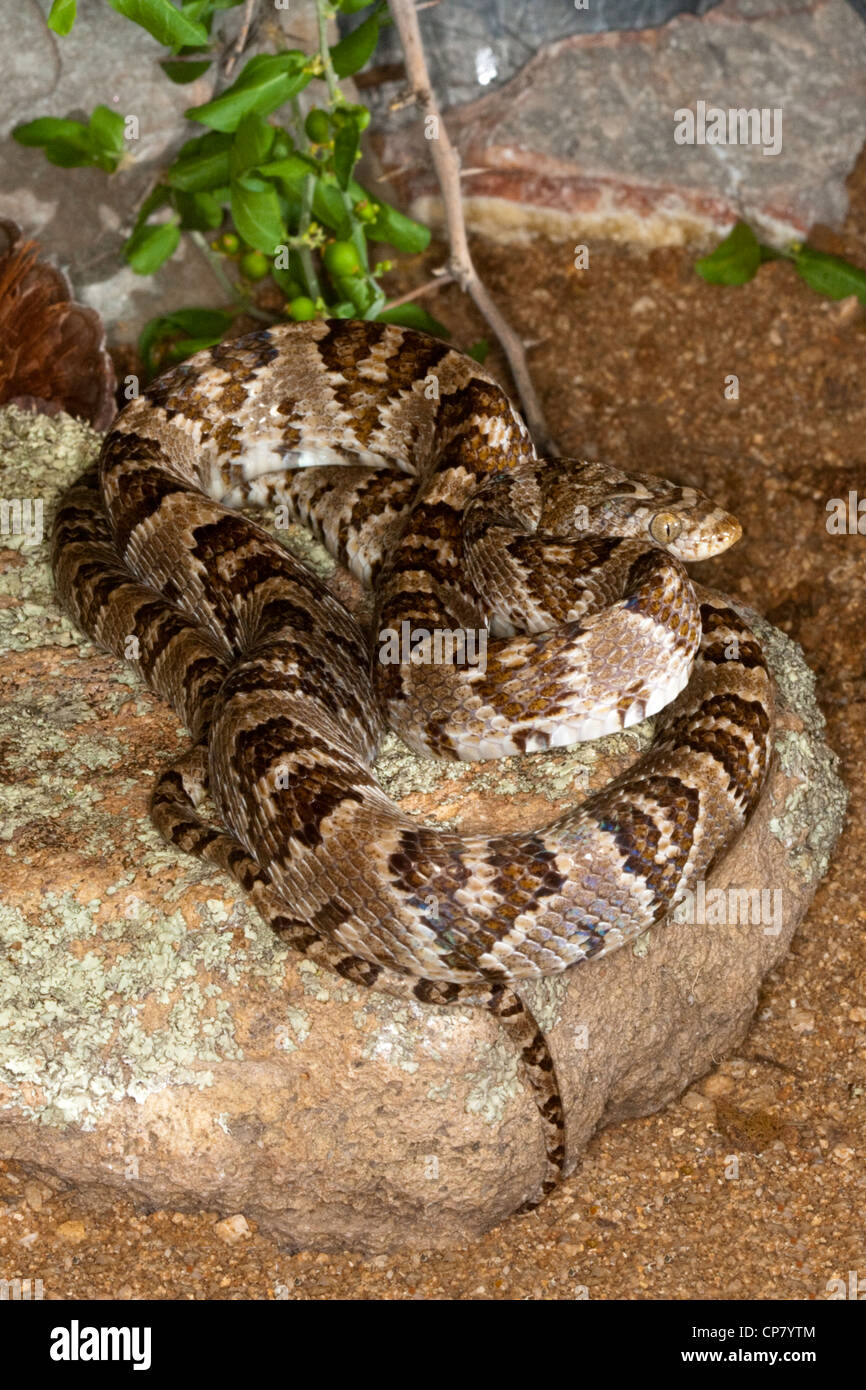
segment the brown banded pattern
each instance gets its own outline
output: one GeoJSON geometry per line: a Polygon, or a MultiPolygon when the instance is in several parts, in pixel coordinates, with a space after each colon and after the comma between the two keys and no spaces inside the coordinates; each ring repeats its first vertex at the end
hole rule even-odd
{"type": "Polygon", "coordinates": [[[547,1157],[542,1194],[558,1181],[565,1159],[565,1116],[550,1048],[514,985],[608,953],[658,921],[734,840],[756,805],[771,757],[772,692],[760,645],[730,603],[693,586],[683,564],[723,549],[740,535],[736,521],[695,490],[581,460],[539,460],[515,406],[478,365],[437,340],[390,325],[335,320],[267,329],[202,353],[171,370],[121,413],[104,443],[99,469],[87,472],[61,501],[54,529],[53,560],[58,596],[69,613],[100,645],[127,659],[188,725],[194,746],[159,777],[150,811],[167,840],[233,874],[280,938],[347,979],[441,1007],[467,1003],[490,1010],[514,1040],[542,1119],[547,1157]],[[420,825],[388,799],[371,770],[386,724],[418,751],[441,757],[484,758],[562,745],[627,726],[659,711],[653,746],[630,770],[541,829],[496,836],[465,836],[420,825]],[[374,617],[370,633],[273,536],[234,509],[280,502],[373,589],[374,617]],[[382,634],[403,629],[483,637],[484,661],[382,660],[382,634]]]}

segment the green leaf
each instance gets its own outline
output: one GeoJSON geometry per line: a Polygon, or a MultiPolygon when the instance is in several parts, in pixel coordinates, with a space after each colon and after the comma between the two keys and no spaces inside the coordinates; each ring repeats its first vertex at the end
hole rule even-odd
{"type": "Polygon", "coordinates": [[[185,46],[203,47],[208,43],[209,37],[206,27],[177,9],[167,0],[107,0],[114,10],[146,30],[162,45],[174,48],[185,46]]]}
{"type": "Polygon", "coordinates": [[[368,61],[376,47],[382,22],[380,6],[376,11],[330,49],[331,62],[338,78],[345,78],[359,71],[368,61]]]}
{"type": "Polygon", "coordinates": [[[122,154],[124,150],[124,118],[117,112],[103,105],[98,105],[91,115],[88,127],[98,148],[109,154],[122,154]]]}
{"type": "Polygon", "coordinates": [[[750,281],[756,273],[762,261],[761,247],[753,231],[744,222],[738,222],[729,234],[711,254],[696,261],[695,269],[709,283],[729,285],[739,285],[750,281]]]}
{"type": "Polygon", "coordinates": [[[376,288],[370,280],[360,276],[354,277],[339,277],[336,281],[336,286],[341,298],[351,300],[360,316],[365,317],[373,307],[376,297],[376,288]]]}
{"type": "Polygon", "coordinates": [[[184,160],[198,154],[230,149],[233,142],[232,136],[226,133],[209,130],[186,141],[177,152],[177,160],[184,160]]]}
{"type": "Polygon", "coordinates": [[[793,259],[798,274],[813,290],[835,301],[855,294],[861,303],[866,303],[866,272],[843,258],[816,250],[808,246],[802,246],[794,251],[793,259]]]}
{"type": "Polygon", "coordinates": [[[481,338],[469,347],[465,354],[481,364],[486,360],[490,350],[490,344],[487,339],[481,338]]]}
{"type": "Polygon", "coordinates": [[[370,0],[337,0],[337,5],[340,11],[347,14],[356,13],[370,3],[370,0]]]}
{"type": "Polygon", "coordinates": [[[211,60],[185,61],[162,60],[160,66],[172,82],[179,85],[186,85],[191,83],[201,76],[211,66],[211,60]]]}
{"type": "Polygon", "coordinates": [[[79,150],[72,145],[64,142],[45,146],[43,152],[46,158],[52,163],[62,168],[87,167],[101,168],[106,171],[111,171],[106,169],[106,157],[95,152],[91,149],[84,151],[79,150]]]}
{"type": "Polygon", "coordinates": [[[302,277],[294,274],[287,268],[282,268],[274,266],[271,271],[271,275],[277,286],[287,299],[296,297],[300,291],[307,293],[302,277]]]}
{"type": "Polygon", "coordinates": [[[344,191],[348,188],[358,152],[360,139],[360,131],[354,121],[347,121],[337,130],[334,140],[334,153],[333,158],[334,168],[339,185],[344,191]]]}
{"type": "Polygon", "coordinates": [[[217,229],[223,221],[224,211],[220,202],[209,192],[199,192],[191,193],[175,191],[171,202],[181,218],[181,224],[184,229],[207,231],[217,229]]]}
{"type": "Polygon", "coordinates": [[[171,187],[191,192],[212,189],[228,183],[230,176],[230,160],[231,138],[218,132],[211,132],[182,146],[177,159],[167,172],[166,178],[171,187]]]}
{"type": "Polygon", "coordinates": [[[25,146],[45,146],[51,143],[70,142],[79,141],[82,149],[90,146],[86,128],[81,122],[51,117],[42,117],[16,127],[12,132],[14,140],[25,146]]]}
{"type": "Polygon", "coordinates": [[[370,240],[383,241],[408,254],[416,254],[426,249],[429,243],[431,234],[430,229],[415,221],[388,204],[381,202],[355,184],[358,192],[358,200],[366,198],[379,204],[379,213],[374,221],[365,225],[365,232],[370,240]]]}
{"type": "Polygon", "coordinates": [[[351,233],[351,219],[345,207],[341,193],[335,183],[327,181],[323,176],[316,180],[313,188],[312,211],[315,219],[334,231],[340,240],[349,237],[351,233]]]}
{"type": "Polygon", "coordinates": [[[275,128],[269,125],[263,117],[256,113],[252,112],[243,117],[238,125],[231,153],[231,171],[234,176],[242,174],[245,170],[256,167],[266,161],[276,134],[275,128]]]}
{"type": "Polygon", "coordinates": [[[161,184],[155,187],[145,199],[138,212],[134,230],[138,230],[147,220],[153,212],[170,201],[170,191],[165,185],[161,184]]]}
{"type": "Polygon", "coordinates": [[[248,245],[272,257],[277,246],[286,242],[287,232],[283,222],[277,192],[273,185],[264,183],[260,189],[250,188],[248,178],[244,180],[233,180],[231,187],[231,214],[238,233],[248,245]]]}
{"type": "Polygon", "coordinates": [[[119,159],[119,154],[110,154],[99,147],[91,130],[80,122],[50,117],[45,117],[15,128],[12,133],[17,142],[28,147],[42,147],[45,157],[52,163],[61,167],[99,167],[111,172],[119,159]]]}
{"type": "Polygon", "coordinates": [[[77,0],[54,0],[46,22],[49,29],[61,36],[67,35],[71,30],[76,18],[76,8],[77,0]]]}
{"type": "Polygon", "coordinates": [[[314,159],[296,152],[284,158],[261,165],[259,172],[269,177],[275,178],[283,183],[295,194],[301,194],[307,177],[310,173],[319,173],[319,167],[314,159]]]}
{"type": "Polygon", "coordinates": [[[175,346],[175,351],[185,343],[185,349],[180,357],[172,355],[173,360],[178,361],[196,351],[215,344],[232,323],[232,315],[221,310],[189,308],[177,310],[170,314],[154,318],[145,325],[140,335],[138,343],[139,352],[149,374],[154,371],[153,348],[167,339],[179,334],[184,335],[175,346]]]}
{"type": "Polygon", "coordinates": [[[253,193],[260,193],[266,190],[270,186],[267,180],[254,171],[248,171],[237,175],[232,182],[240,187],[253,193]]]}
{"type": "Polygon", "coordinates": [[[151,321],[142,332],[147,332],[156,324],[168,325],[174,331],[178,331],[190,336],[211,336],[216,333],[223,333],[232,323],[232,313],[221,310],[190,307],[179,309],[151,321]]]}
{"type": "Polygon", "coordinates": [[[204,349],[215,345],[220,339],[220,335],[213,336],[205,335],[195,338],[179,338],[168,350],[167,359],[174,363],[181,361],[204,349]]]}
{"type": "Polygon", "coordinates": [[[182,0],[180,8],[185,16],[192,21],[203,24],[210,32],[214,11],[216,7],[211,0],[182,0]]]}
{"type": "MultiPolygon", "coordinates": [[[[426,309],[414,302],[383,310],[378,316],[378,321],[396,324],[426,332],[444,338],[451,337],[450,330],[431,315],[426,309]]],[[[476,357],[478,361],[484,360],[476,357]]]]}
{"type": "Polygon", "coordinates": [[[97,106],[87,127],[80,122],[50,117],[41,118],[16,128],[12,133],[18,143],[31,147],[42,147],[46,158],[51,162],[62,167],[97,167],[112,173],[122,157],[124,146],[123,138],[124,122],[122,117],[105,106],[97,106]]]}
{"type": "Polygon", "coordinates": [[[144,226],[135,230],[124,246],[124,255],[133,270],[140,275],[149,275],[159,268],[175,251],[180,239],[180,228],[172,223],[164,223],[154,226],[144,226]]]}
{"type": "Polygon", "coordinates": [[[185,113],[188,118],[221,131],[230,132],[236,130],[243,117],[254,111],[266,117],[303,89],[311,79],[311,74],[303,70],[309,61],[305,55],[297,49],[280,54],[255,56],[247,63],[235,83],[211,102],[188,109],[185,113]]]}

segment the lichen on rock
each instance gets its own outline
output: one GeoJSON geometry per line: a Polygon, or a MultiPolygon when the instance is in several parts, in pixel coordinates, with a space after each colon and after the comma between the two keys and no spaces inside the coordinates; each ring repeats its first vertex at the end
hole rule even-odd
{"type": "MultiPolygon", "coordinates": [[[[146,1202],[244,1213],[294,1245],[379,1250],[401,1244],[448,1245],[496,1223],[535,1191],[544,1158],[537,1115],[513,1055],[491,1016],[464,1009],[443,1012],[360,989],[297,957],[271,935],[231,880],[163,843],[146,817],[155,769],[185,746],[186,736],[172,715],[119,664],[77,634],[54,607],[44,541],[0,549],[0,639],[4,650],[0,753],[0,936],[6,964],[0,980],[0,1132],[3,1148],[39,1171],[100,1189],[121,1187],[146,1202]]],[[[571,1167],[600,1123],[654,1110],[676,1096],[744,1035],[765,974],[780,961],[817,885],[841,822],[845,801],[800,648],[760,621],[779,694],[778,758],[765,799],[743,837],[713,875],[713,885],[764,883],[784,892],[784,924],[776,936],[756,922],[717,927],[669,921],[612,957],[524,986],[527,999],[551,1040],[565,1095],[571,1167]]],[[[645,726],[591,747],[461,768],[418,759],[389,739],[379,763],[383,784],[407,809],[435,824],[508,829],[546,821],[632,759],[651,734],[645,726]]],[[[45,536],[56,494],[95,454],[99,438],[67,417],[33,417],[0,411],[0,438],[6,454],[5,494],[43,499],[45,536]]]]}

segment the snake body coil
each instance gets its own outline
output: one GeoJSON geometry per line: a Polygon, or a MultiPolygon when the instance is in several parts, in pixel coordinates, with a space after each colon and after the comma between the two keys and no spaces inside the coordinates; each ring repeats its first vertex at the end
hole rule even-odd
{"type": "Polygon", "coordinates": [[[661,919],[737,837],[760,795],[771,755],[771,686],[760,644],[728,602],[691,584],[682,562],[721,551],[740,535],[737,523],[695,490],[586,462],[537,459],[524,424],[506,396],[476,363],[425,335],[382,324],[329,320],[265,330],[203,352],[165,374],[119,414],[94,467],[62,499],[55,524],[53,562],[59,599],[78,625],[103,647],[131,661],[148,685],[170,703],[193,735],[192,751],[158,778],[151,810],[168,840],[219,865],[237,877],[273,929],[297,949],[351,980],[441,1005],[470,1003],[492,1010],[516,1040],[545,1125],[549,1192],[564,1163],[564,1119],[551,1052],[513,984],[610,952],[661,919]],[[539,831],[468,837],[420,825],[387,798],[370,771],[386,724],[418,751],[444,758],[488,758],[563,745],[628,726],[660,710],[653,746],[629,771],[539,831]],[[282,504],[374,591],[373,641],[337,599],[273,537],[234,508],[282,504]],[[453,655],[470,636],[485,659],[463,664],[453,655]],[[205,790],[217,812],[212,824],[197,811],[205,790]]]}

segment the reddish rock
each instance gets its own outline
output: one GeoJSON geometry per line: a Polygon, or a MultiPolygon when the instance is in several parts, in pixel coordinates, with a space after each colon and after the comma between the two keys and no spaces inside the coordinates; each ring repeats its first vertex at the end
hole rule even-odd
{"type": "MultiPolygon", "coordinates": [[[[507,85],[447,113],[448,130],[461,152],[465,172],[463,187],[467,216],[473,228],[504,240],[539,233],[570,238],[595,236],[653,246],[716,238],[739,217],[749,220],[767,239],[780,243],[803,238],[815,221],[838,224],[847,209],[844,182],[866,137],[866,25],[843,0],[814,0],[808,5],[728,0],[699,19],[686,14],[657,29],[571,36],[542,48],[507,85]],[[781,110],[781,149],[767,156],[758,144],[675,144],[676,111],[695,110],[700,100],[709,108],[781,110]]],[[[380,152],[384,168],[417,217],[440,219],[438,191],[421,120],[384,123],[380,152]]]]}
{"type": "MultiPolygon", "coordinates": [[[[177,722],[121,665],[78,638],[53,605],[44,544],[7,536],[0,557],[0,709],[0,959],[0,1154],[22,1163],[32,1177],[78,1183],[94,1198],[121,1190],[147,1206],[213,1211],[240,1240],[249,1221],[295,1248],[382,1250],[405,1244],[429,1249],[466,1240],[506,1217],[539,1186],[544,1156],[537,1114],[510,1047],[491,1017],[471,1010],[439,1011],[362,990],[291,954],[259,921],[234,883],[161,842],[146,815],[155,769],[186,744],[177,722]]],[[[658,1109],[683,1092],[744,1037],[766,973],[780,962],[818,884],[839,830],[845,802],[800,649],[766,623],[759,624],[779,688],[778,758],[759,811],[706,887],[763,889],[779,896],[780,910],[763,920],[716,925],[669,922],[611,957],[525,988],[548,1036],[560,1071],[567,1117],[570,1170],[599,1126],[658,1109]]],[[[383,782],[407,809],[469,829],[543,823],[632,758],[640,737],[632,731],[597,746],[462,768],[420,760],[392,746],[379,763],[383,782]]],[[[46,534],[52,498],[95,452],[97,437],[69,417],[30,417],[10,408],[0,414],[8,493],[46,498],[46,534]]]]}

